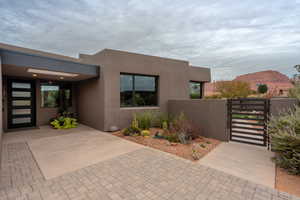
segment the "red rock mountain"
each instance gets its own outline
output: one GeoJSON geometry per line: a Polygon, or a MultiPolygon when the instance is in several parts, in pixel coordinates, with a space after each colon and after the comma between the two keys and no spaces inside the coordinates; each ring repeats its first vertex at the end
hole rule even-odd
{"type": "MultiPolygon", "coordinates": [[[[286,95],[289,89],[293,87],[293,86],[288,76],[285,75],[277,71],[270,70],[264,71],[246,74],[238,76],[233,80],[247,82],[251,85],[251,89],[256,91],[259,84],[265,84],[268,86],[268,90],[271,91],[275,91],[281,94],[282,95],[286,95]]],[[[215,90],[214,83],[208,83],[210,84],[206,84],[205,89],[206,95],[211,95],[215,93],[215,90]]]]}

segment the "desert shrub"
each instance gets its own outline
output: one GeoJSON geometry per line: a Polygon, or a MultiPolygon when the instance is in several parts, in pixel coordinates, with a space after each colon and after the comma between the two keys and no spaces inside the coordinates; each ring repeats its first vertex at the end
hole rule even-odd
{"type": "Polygon", "coordinates": [[[178,135],[174,134],[170,134],[165,136],[164,135],[164,139],[168,140],[170,142],[176,143],[181,142],[179,138],[178,139],[178,135]]]}
{"type": "Polygon", "coordinates": [[[135,117],[138,122],[139,128],[143,130],[148,130],[152,127],[155,116],[155,113],[152,111],[143,111],[145,112],[140,112],[135,114],[135,117]]]}
{"type": "Polygon", "coordinates": [[[137,119],[136,115],[134,115],[130,127],[126,128],[122,131],[123,135],[127,136],[132,135],[139,135],[141,133],[141,129],[139,127],[139,121],[137,119]]]}
{"type": "Polygon", "coordinates": [[[240,81],[220,81],[216,83],[216,90],[222,97],[227,98],[231,98],[248,97],[252,92],[249,83],[240,81]]]}
{"type": "Polygon", "coordinates": [[[168,128],[169,126],[167,121],[163,121],[162,124],[162,128],[164,131],[168,130],[168,128]]]}
{"type": "Polygon", "coordinates": [[[154,112],[153,113],[152,127],[156,127],[163,128],[163,124],[166,123],[167,123],[168,126],[169,124],[172,119],[172,117],[168,114],[163,112],[157,111],[156,111],[154,112]]]}
{"type": "Polygon", "coordinates": [[[299,83],[297,84],[292,88],[290,90],[289,88],[288,97],[292,98],[296,98],[300,100],[300,84],[299,83]]]}
{"type": "Polygon", "coordinates": [[[148,130],[145,130],[141,131],[141,136],[148,137],[146,136],[150,136],[150,131],[148,130]]]}
{"type": "Polygon", "coordinates": [[[267,92],[268,90],[268,86],[265,84],[260,84],[257,89],[257,92],[261,94],[263,94],[267,92]]]}
{"type": "Polygon", "coordinates": [[[272,150],[277,153],[275,157],[274,156],[274,161],[281,167],[285,169],[292,174],[300,175],[300,107],[296,107],[296,109],[288,112],[284,113],[277,117],[272,117],[268,125],[271,143],[272,150]]]}
{"type": "Polygon", "coordinates": [[[188,142],[198,136],[194,133],[196,132],[194,127],[195,127],[187,118],[183,112],[180,113],[180,114],[175,117],[171,124],[170,129],[171,132],[176,134],[181,143],[185,144],[190,143],[188,142]]]}

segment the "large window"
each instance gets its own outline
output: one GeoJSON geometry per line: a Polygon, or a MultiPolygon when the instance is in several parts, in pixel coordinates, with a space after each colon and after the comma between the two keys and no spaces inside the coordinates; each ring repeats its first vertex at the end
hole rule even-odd
{"type": "Polygon", "coordinates": [[[67,107],[71,107],[72,105],[72,94],[71,85],[67,84],[56,84],[42,83],[41,86],[41,107],[44,108],[48,108],[67,107]]]}
{"type": "Polygon", "coordinates": [[[150,106],[157,106],[158,104],[157,86],[158,78],[157,76],[136,75],[132,74],[121,74],[120,77],[120,97],[121,107],[132,107],[137,106],[135,107],[150,106]]]}
{"type": "Polygon", "coordinates": [[[201,99],[203,95],[202,92],[203,83],[202,82],[190,81],[190,98],[193,99],[201,99]]]}

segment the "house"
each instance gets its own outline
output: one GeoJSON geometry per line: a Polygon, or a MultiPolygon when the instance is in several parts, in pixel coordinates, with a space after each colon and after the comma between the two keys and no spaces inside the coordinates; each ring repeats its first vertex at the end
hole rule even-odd
{"type": "Polygon", "coordinates": [[[168,112],[168,101],[172,99],[178,99],[203,98],[204,83],[211,81],[210,69],[192,66],[186,61],[139,54],[109,49],[105,49],[93,55],[80,54],[78,59],[0,43],[0,64],[2,72],[1,80],[2,114],[1,125],[4,131],[12,131],[21,128],[30,128],[48,124],[50,119],[56,116],[59,109],[66,106],[70,112],[77,113],[79,122],[99,130],[110,131],[123,128],[129,125],[133,113],[148,110],[156,110],[168,112]]]}

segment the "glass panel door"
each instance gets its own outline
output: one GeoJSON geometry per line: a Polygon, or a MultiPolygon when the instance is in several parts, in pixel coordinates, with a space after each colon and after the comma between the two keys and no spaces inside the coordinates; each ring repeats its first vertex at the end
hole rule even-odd
{"type": "Polygon", "coordinates": [[[8,128],[15,128],[28,127],[35,126],[35,87],[34,82],[30,81],[14,80],[8,80],[8,85],[7,89],[8,93],[8,128]]]}

